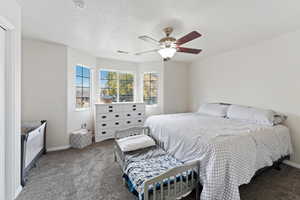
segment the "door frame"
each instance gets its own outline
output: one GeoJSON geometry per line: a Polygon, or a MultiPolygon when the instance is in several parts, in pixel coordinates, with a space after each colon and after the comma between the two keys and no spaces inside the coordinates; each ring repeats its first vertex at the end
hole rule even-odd
{"type": "MultiPolygon", "coordinates": [[[[3,61],[1,60],[0,69],[1,76],[0,81],[0,90],[4,89],[3,90],[3,94],[1,90],[1,93],[0,97],[1,107],[1,114],[0,118],[1,122],[0,126],[2,126],[0,132],[0,181],[0,199],[5,199],[5,140],[5,94],[5,68],[5,57],[6,53],[4,49],[2,49],[3,47],[0,47],[1,48],[0,53],[4,55],[0,55],[0,59],[3,59],[4,59],[4,63],[2,63],[3,61]]],[[[5,38],[6,32],[7,31],[0,26],[1,37],[0,39],[2,43],[3,41],[4,47],[4,48],[6,47],[6,36],[5,38]],[[2,39],[2,31],[4,36],[2,39]]]]}
{"type": "Polygon", "coordinates": [[[21,77],[20,60],[20,35],[13,24],[9,20],[4,17],[0,16],[0,26],[6,30],[5,35],[6,40],[5,59],[5,105],[6,109],[5,116],[5,132],[4,136],[5,156],[5,186],[4,191],[5,199],[12,200],[16,198],[16,197],[22,189],[20,182],[20,146],[21,128],[20,121],[21,123],[20,114],[21,110],[20,93],[21,84],[20,83],[21,77]]]}

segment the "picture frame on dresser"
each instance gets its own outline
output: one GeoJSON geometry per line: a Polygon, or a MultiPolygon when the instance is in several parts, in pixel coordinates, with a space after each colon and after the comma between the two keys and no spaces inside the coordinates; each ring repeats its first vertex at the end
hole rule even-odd
{"type": "Polygon", "coordinates": [[[95,105],[95,142],[100,142],[105,140],[114,138],[115,131],[129,128],[134,127],[139,127],[144,125],[145,117],[145,104],[138,102],[133,102],[127,103],[116,103],[104,104],[100,103],[95,105]]]}

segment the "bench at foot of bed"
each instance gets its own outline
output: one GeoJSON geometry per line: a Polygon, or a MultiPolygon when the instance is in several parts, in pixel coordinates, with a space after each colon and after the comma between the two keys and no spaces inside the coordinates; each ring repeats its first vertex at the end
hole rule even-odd
{"type": "MultiPolygon", "coordinates": [[[[199,198],[199,162],[197,161],[187,163],[183,163],[172,156],[165,151],[158,145],[129,152],[122,152],[118,144],[119,137],[116,138],[115,155],[115,159],[120,165],[123,172],[123,177],[129,190],[137,196],[141,200],[169,200],[180,199],[186,196],[196,189],[196,197],[199,198]]],[[[144,134],[145,127],[140,129],[141,134],[144,134]]],[[[123,133],[127,131],[123,130],[121,134],[124,135],[130,135],[123,133]]],[[[136,131],[135,136],[140,131],[136,131]]],[[[127,130],[132,131],[132,129],[127,130]]]]}

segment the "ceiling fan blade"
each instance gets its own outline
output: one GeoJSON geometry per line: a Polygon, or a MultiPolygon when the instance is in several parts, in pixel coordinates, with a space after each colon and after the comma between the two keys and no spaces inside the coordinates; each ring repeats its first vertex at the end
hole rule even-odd
{"type": "Polygon", "coordinates": [[[161,49],[152,49],[154,50],[149,50],[141,52],[135,53],[135,55],[142,55],[147,53],[156,52],[161,49]]]}
{"type": "Polygon", "coordinates": [[[182,47],[178,47],[177,50],[177,52],[187,53],[194,54],[198,54],[203,50],[201,49],[195,49],[182,47]]]}
{"type": "Polygon", "coordinates": [[[176,41],[176,44],[179,46],[188,42],[197,38],[201,36],[201,34],[196,31],[194,31],[184,36],[176,41]]]}
{"type": "Polygon", "coordinates": [[[159,41],[158,41],[155,39],[145,35],[141,35],[143,36],[139,36],[138,38],[144,41],[157,45],[159,45],[159,41]]]}

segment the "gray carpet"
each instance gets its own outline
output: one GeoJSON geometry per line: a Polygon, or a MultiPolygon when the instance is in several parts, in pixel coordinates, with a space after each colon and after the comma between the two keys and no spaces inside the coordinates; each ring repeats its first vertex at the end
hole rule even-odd
{"type": "MultiPolygon", "coordinates": [[[[77,150],[73,149],[57,152],[49,153],[41,158],[36,168],[32,169],[30,174],[28,183],[16,200],[128,200],[135,199],[133,195],[123,186],[121,176],[121,171],[117,163],[114,162],[112,141],[106,141],[106,142],[95,144],[83,150],[77,150]]],[[[242,200],[300,200],[300,170],[283,165],[283,169],[279,171],[271,169],[253,180],[250,184],[242,186],[240,189],[242,200]]],[[[194,199],[194,193],[184,200],[188,200],[194,199]]]]}

